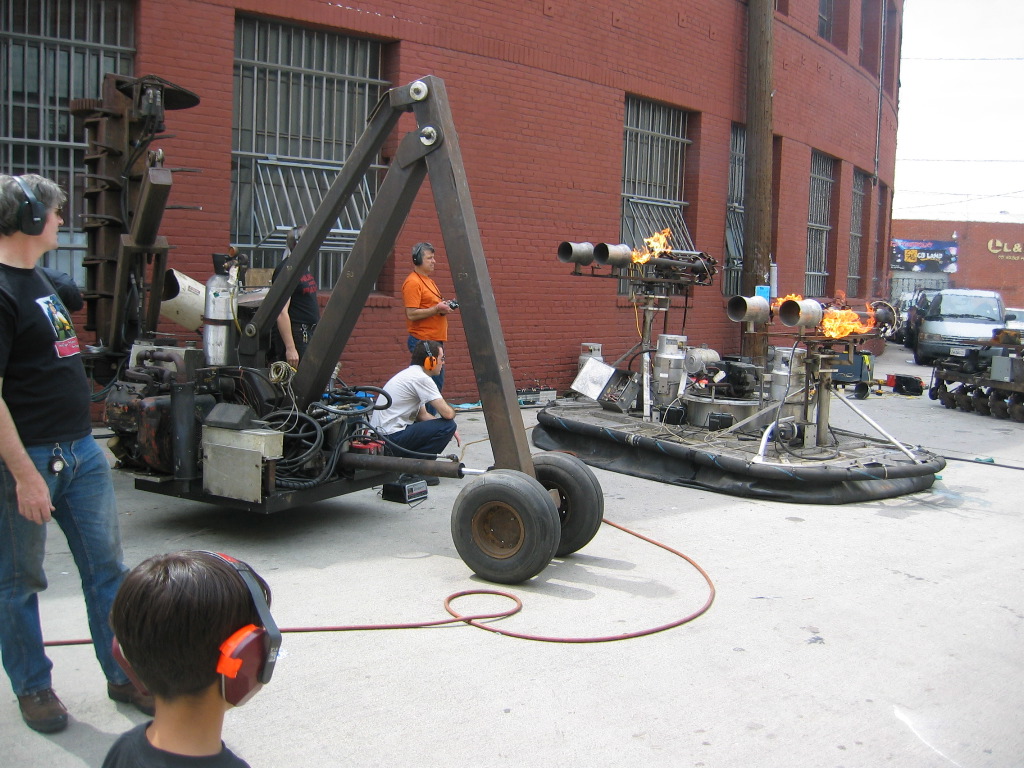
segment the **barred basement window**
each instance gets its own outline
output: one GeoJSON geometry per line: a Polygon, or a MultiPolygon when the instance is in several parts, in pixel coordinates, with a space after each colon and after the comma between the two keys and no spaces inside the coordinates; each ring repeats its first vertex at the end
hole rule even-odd
{"type": "Polygon", "coordinates": [[[831,202],[834,180],[834,159],[815,150],[812,154],[811,167],[807,239],[805,283],[804,295],[812,297],[820,297],[825,295],[828,272],[828,237],[831,227],[831,202]]]}
{"type": "Polygon", "coordinates": [[[68,105],[73,98],[101,98],[104,75],[109,72],[132,75],[134,55],[134,3],[130,0],[0,0],[0,169],[11,174],[37,173],[56,180],[70,195],[63,214],[65,224],[58,233],[60,248],[45,255],[42,264],[70,274],[80,286],[86,285],[82,260],[87,253],[86,235],[79,223],[84,210],[83,189],[84,158],[87,147],[82,121],[72,118],[68,105]]]}
{"type": "MultiPolygon", "coordinates": [[[[688,112],[680,109],[627,95],[625,106],[622,203],[620,241],[635,248],[642,246],[644,239],[666,228],[672,231],[671,246],[676,249],[695,250],[682,214],[687,204],[684,199],[684,177],[686,148],[691,142],[687,137],[688,112]]],[[[624,293],[626,289],[623,283],[619,292],[624,293]]]]}
{"type": "Polygon", "coordinates": [[[746,134],[744,125],[733,123],[731,134],[729,181],[726,216],[726,260],[723,272],[723,293],[728,296],[740,294],[742,277],[745,211],[744,206],[744,193],[746,150],[746,134]]]}
{"type": "Polygon", "coordinates": [[[861,296],[863,271],[862,265],[864,222],[864,208],[866,192],[868,181],[868,174],[855,169],[852,194],[852,207],[848,273],[846,290],[848,296],[861,296]]]}
{"type": "MultiPolygon", "coordinates": [[[[251,253],[254,267],[274,267],[281,257],[289,229],[308,222],[366,126],[369,115],[388,83],[381,78],[381,43],[260,19],[241,17],[236,22],[232,167],[232,244],[251,253]]],[[[321,289],[333,288],[373,201],[384,168],[376,163],[333,226],[312,269],[321,289]]]]}

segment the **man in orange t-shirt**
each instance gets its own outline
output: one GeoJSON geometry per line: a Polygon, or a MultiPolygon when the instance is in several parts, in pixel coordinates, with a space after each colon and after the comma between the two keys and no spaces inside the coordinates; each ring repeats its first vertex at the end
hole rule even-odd
{"type": "MultiPolygon", "coordinates": [[[[442,346],[447,339],[448,315],[458,307],[456,302],[444,299],[440,290],[431,276],[436,267],[436,255],[434,247],[429,242],[419,242],[412,248],[413,270],[404,281],[402,289],[408,332],[407,344],[411,355],[418,342],[423,340],[439,342],[442,346]]],[[[435,380],[438,390],[442,389],[444,381],[444,368],[435,380]]]]}

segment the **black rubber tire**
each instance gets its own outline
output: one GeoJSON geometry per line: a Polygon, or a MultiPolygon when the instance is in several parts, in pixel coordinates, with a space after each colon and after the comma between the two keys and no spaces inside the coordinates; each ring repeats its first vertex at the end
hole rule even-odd
{"type": "Polygon", "coordinates": [[[989,397],[989,410],[991,415],[997,419],[1008,419],[1009,415],[1008,406],[1005,393],[1001,393],[995,390],[991,390],[989,397]]]}
{"type": "Polygon", "coordinates": [[[460,556],[472,571],[487,581],[505,584],[518,584],[531,578],[544,570],[554,556],[559,542],[560,528],[559,516],[551,495],[537,480],[523,473],[508,470],[481,475],[459,493],[452,510],[451,527],[453,541],[460,556]]]}
{"type": "Polygon", "coordinates": [[[574,553],[590,542],[599,530],[603,520],[604,496],[599,482],[589,466],[575,456],[560,452],[543,452],[532,456],[537,479],[552,495],[559,515],[561,530],[556,556],[563,557],[574,553]]]}
{"type": "Polygon", "coordinates": [[[915,364],[924,366],[931,365],[933,361],[932,359],[921,354],[919,350],[919,345],[915,343],[913,348],[914,354],[914,360],[915,364]]]}
{"type": "Polygon", "coordinates": [[[962,386],[956,391],[955,396],[956,405],[961,411],[970,412],[974,410],[974,402],[972,392],[965,387],[962,386]]]}
{"type": "Polygon", "coordinates": [[[991,410],[989,404],[989,394],[979,389],[974,392],[972,396],[973,400],[973,410],[982,415],[991,415],[991,410]]]}

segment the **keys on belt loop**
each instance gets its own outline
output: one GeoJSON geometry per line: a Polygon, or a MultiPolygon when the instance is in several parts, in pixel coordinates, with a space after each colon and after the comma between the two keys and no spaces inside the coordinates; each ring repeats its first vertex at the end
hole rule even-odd
{"type": "Polygon", "coordinates": [[[66,468],[67,462],[58,443],[54,445],[53,453],[47,465],[48,471],[52,474],[57,475],[66,468]]]}

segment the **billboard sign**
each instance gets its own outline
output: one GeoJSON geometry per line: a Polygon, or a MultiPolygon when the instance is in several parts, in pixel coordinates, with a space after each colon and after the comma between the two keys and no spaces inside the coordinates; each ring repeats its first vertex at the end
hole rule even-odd
{"type": "Polygon", "coordinates": [[[896,271],[957,273],[958,241],[892,239],[889,269],[896,271]]]}

